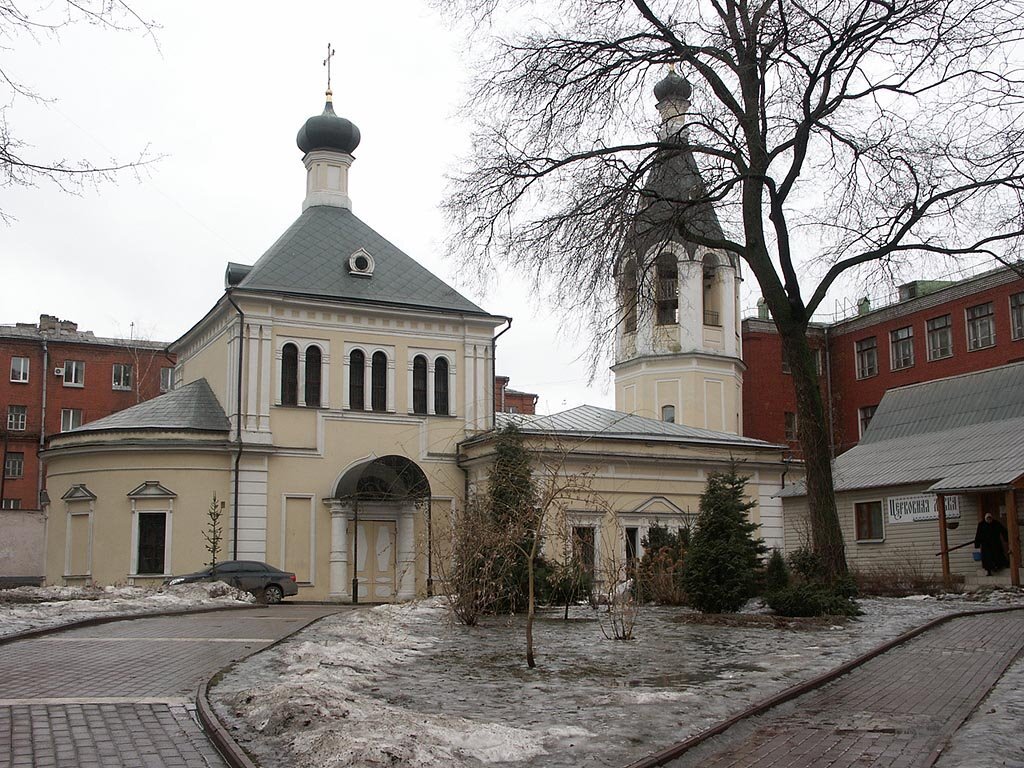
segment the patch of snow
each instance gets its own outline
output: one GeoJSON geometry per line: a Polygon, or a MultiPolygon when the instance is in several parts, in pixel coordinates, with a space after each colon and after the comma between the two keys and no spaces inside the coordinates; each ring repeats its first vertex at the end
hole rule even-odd
{"type": "Polygon", "coordinates": [[[236,665],[211,692],[216,709],[240,741],[266,765],[341,766],[578,766],[621,766],[724,720],[766,697],[830,669],[940,615],[993,605],[1024,604],[1024,591],[1006,590],[979,595],[912,599],[861,599],[864,615],[847,623],[798,629],[763,626],[716,626],[692,623],[692,610],[646,607],[639,614],[632,642],[605,639],[595,612],[583,606],[572,609],[569,622],[561,620],[561,609],[540,613],[534,629],[538,668],[526,668],[522,618],[490,617],[475,628],[453,623],[441,599],[352,611],[324,619],[288,641],[236,665]]]}
{"type": "Polygon", "coordinates": [[[33,629],[52,627],[90,618],[145,615],[160,612],[205,607],[227,606],[253,602],[255,598],[250,593],[241,591],[222,582],[175,585],[156,590],[133,586],[105,587],[21,587],[0,591],[0,637],[33,629]]]}

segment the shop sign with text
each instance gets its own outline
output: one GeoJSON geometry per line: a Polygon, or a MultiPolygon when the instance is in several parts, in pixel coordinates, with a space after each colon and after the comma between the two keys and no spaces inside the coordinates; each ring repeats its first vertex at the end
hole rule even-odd
{"type": "MultiPolygon", "coordinates": [[[[928,521],[934,521],[938,520],[937,496],[927,494],[889,497],[887,501],[889,523],[898,523],[928,521]]],[[[956,520],[960,519],[959,496],[945,496],[945,515],[947,520],[956,520]]]]}

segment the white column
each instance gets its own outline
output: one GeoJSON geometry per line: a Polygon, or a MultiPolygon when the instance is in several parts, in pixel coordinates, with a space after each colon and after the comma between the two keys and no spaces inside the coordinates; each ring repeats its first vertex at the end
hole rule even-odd
{"type": "Polygon", "coordinates": [[[415,596],[415,552],[414,519],[415,509],[414,505],[410,504],[399,513],[397,527],[397,556],[396,565],[398,572],[399,583],[397,596],[399,600],[412,600],[415,596]]]}
{"type": "Polygon", "coordinates": [[[407,372],[407,389],[408,413],[414,413],[414,357],[408,361],[407,372]]]}
{"type": "Polygon", "coordinates": [[[722,304],[720,314],[720,320],[723,326],[724,348],[725,355],[740,357],[737,338],[737,316],[736,297],[737,293],[736,278],[736,271],[730,266],[719,266],[716,275],[716,280],[721,280],[720,293],[722,304]]]}
{"type": "Polygon", "coordinates": [[[457,388],[456,365],[453,357],[449,364],[449,388],[448,386],[449,400],[448,406],[449,408],[448,415],[455,416],[460,412],[456,406],[457,400],[457,388]]]}
{"type": "Polygon", "coordinates": [[[386,411],[390,413],[396,411],[395,402],[395,368],[396,364],[394,360],[389,357],[387,358],[386,381],[387,390],[386,395],[386,411]]]}
{"type": "Polygon", "coordinates": [[[684,259],[679,262],[679,314],[680,348],[684,352],[703,349],[704,304],[703,299],[703,262],[684,259]]]}
{"type": "Polygon", "coordinates": [[[430,415],[435,415],[435,382],[434,378],[435,374],[435,360],[428,361],[426,376],[427,394],[427,413],[430,415]]]}
{"type": "Polygon", "coordinates": [[[351,584],[348,565],[348,539],[347,526],[348,516],[352,506],[333,499],[330,500],[331,520],[330,582],[330,599],[351,601],[351,584]]]}
{"type": "Polygon", "coordinates": [[[373,355],[372,353],[364,355],[363,401],[363,410],[368,411],[372,410],[373,393],[372,360],[373,355]]]}
{"type": "Polygon", "coordinates": [[[298,406],[306,406],[305,397],[305,366],[306,354],[304,350],[297,355],[297,387],[296,400],[298,406]]]}
{"type": "Polygon", "coordinates": [[[264,324],[259,327],[261,332],[260,357],[260,365],[261,369],[258,430],[270,432],[270,410],[272,393],[271,378],[273,352],[271,342],[272,331],[270,325],[264,324]]]}
{"type": "Polygon", "coordinates": [[[247,327],[246,340],[247,347],[246,354],[248,358],[248,372],[242,412],[244,416],[244,429],[251,431],[256,430],[258,418],[258,396],[259,362],[258,327],[250,322],[247,327]]]}
{"type": "Polygon", "coordinates": [[[326,408],[330,408],[330,355],[323,351],[321,359],[321,407],[326,408]]]}

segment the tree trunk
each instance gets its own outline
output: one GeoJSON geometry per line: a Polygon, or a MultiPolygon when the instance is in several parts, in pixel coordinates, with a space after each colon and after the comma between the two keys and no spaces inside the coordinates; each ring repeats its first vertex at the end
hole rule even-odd
{"type": "Polygon", "coordinates": [[[810,546],[819,557],[825,570],[825,576],[832,582],[848,573],[841,527],[839,522],[834,492],[828,420],[812,353],[806,335],[806,327],[798,323],[776,322],[782,343],[784,357],[790,366],[796,396],[798,437],[805,464],[807,497],[811,539],[810,546]]]}

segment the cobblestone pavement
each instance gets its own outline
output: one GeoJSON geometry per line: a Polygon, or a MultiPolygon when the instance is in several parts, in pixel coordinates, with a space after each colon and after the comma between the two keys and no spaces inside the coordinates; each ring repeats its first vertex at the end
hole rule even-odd
{"type": "Polygon", "coordinates": [[[224,666],[265,646],[340,607],[283,605],[249,610],[232,610],[180,616],[132,619],[18,641],[0,647],[0,768],[72,768],[154,767],[185,768],[226,765],[202,733],[194,714],[194,697],[198,686],[224,666]]]}
{"type": "Polygon", "coordinates": [[[742,722],[669,763],[674,768],[697,766],[704,768],[845,768],[852,766],[911,768],[930,766],[946,743],[1024,648],[1024,610],[953,619],[881,655],[832,682],[759,716],[742,722]]]}

